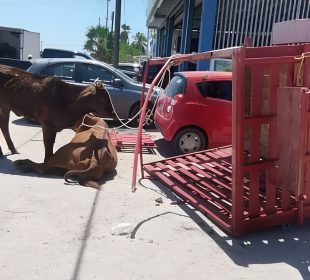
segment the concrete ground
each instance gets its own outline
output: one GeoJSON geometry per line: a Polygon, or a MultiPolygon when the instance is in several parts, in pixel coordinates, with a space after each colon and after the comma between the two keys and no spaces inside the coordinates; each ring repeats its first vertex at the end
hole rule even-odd
{"type": "MultiPolygon", "coordinates": [[[[32,280],[36,279],[55,280],[75,280],[104,279],[108,280],[175,279],[183,280],[188,279],[232,279],[253,279],[275,280],[310,279],[310,223],[306,222],[304,226],[278,227],[250,234],[238,239],[228,236],[197,211],[185,204],[175,204],[178,198],[156,181],[141,180],[135,193],[131,192],[133,153],[127,152],[118,153],[119,161],[115,178],[106,182],[100,191],[76,185],[65,185],[63,178],[38,176],[34,174],[22,174],[11,162],[17,159],[28,158],[38,162],[43,160],[43,146],[41,128],[13,115],[11,127],[11,134],[20,154],[10,155],[1,136],[0,141],[7,156],[0,161],[0,279],[11,280],[32,280]],[[130,223],[132,232],[127,235],[116,235],[114,228],[123,223],[130,223]],[[162,203],[156,202],[161,197],[162,203]]],[[[159,147],[155,154],[144,155],[144,161],[154,161],[169,153],[169,146],[161,138],[159,132],[149,132],[154,136],[159,147]]],[[[57,136],[55,150],[71,139],[73,131],[65,130],[57,136]]]]}

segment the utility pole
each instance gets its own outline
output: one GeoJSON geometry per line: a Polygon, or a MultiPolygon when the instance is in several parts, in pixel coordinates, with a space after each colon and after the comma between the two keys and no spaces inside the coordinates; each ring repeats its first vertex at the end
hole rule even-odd
{"type": "Polygon", "coordinates": [[[113,10],[111,17],[111,31],[113,34],[114,30],[114,12],[113,10]]]}
{"type": "Polygon", "coordinates": [[[107,7],[106,20],[106,29],[108,29],[108,18],[109,4],[110,0],[107,0],[107,7]]]}
{"type": "Polygon", "coordinates": [[[113,65],[114,67],[118,67],[119,59],[119,48],[120,30],[121,11],[121,0],[116,0],[115,9],[115,24],[114,43],[114,48],[113,65]]]}

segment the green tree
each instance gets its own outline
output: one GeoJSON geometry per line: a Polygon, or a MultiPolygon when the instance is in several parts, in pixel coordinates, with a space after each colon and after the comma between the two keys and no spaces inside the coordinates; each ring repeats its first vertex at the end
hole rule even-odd
{"type": "Polygon", "coordinates": [[[134,40],[132,44],[138,47],[139,51],[139,55],[141,55],[145,54],[145,46],[147,42],[147,40],[144,34],[140,32],[137,32],[133,37],[134,40]]]}
{"type": "Polygon", "coordinates": [[[120,62],[135,62],[136,60],[136,58],[135,57],[139,56],[139,50],[137,46],[132,44],[131,45],[123,43],[121,43],[120,46],[120,57],[119,55],[120,62]]]}
{"type": "Polygon", "coordinates": [[[104,27],[98,25],[95,27],[91,27],[87,29],[86,35],[87,39],[85,45],[84,44],[84,49],[88,51],[93,57],[97,59],[105,62],[110,63],[112,62],[112,58],[113,42],[113,35],[109,30],[104,27]]]}
{"type": "MultiPolygon", "coordinates": [[[[104,27],[98,26],[88,28],[86,34],[87,39],[84,45],[84,49],[90,53],[93,57],[104,62],[109,63],[113,63],[113,33],[104,27]]],[[[120,54],[119,58],[120,62],[133,62],[137,59],[134,58],[145,53],[144,47],[147,41],[144,34],[140,32],[136,33],[134,37],[133,35],[134,42],[129,45],[128,34],[130,30],[130,26],[124,24],[121,26],[123,30],[120,35],[120,54]]]]}
{"type": "Polygon", "coordinates": [[[129,33],[131,29],[130,26],[126,25],[127,24],[122,24],[121,27],[122,30],[120,34],[120,42],[122,43],[129,44],[129,33]]]}

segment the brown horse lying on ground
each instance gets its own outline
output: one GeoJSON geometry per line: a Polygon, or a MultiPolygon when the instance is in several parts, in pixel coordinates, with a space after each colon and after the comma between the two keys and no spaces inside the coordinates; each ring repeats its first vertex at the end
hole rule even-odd
{"type": "Polygon", "coordinates": [[[114,172],[117,164],[117,151],[110,138],[107,123],[103,120],[91,114],[86,114],[83,119],[78,121],[76,125],[76,134],[70,142],[62,147],[52,156],[43,163],[36,163],[29,160],[18,160],[14,162],[22,171],[27,172],[33,171],[42,174],[55,174],[55,171],[65,173],[64,177],[67,182],[73,182],[75,181],[82,185],[99,189],[100,187],[98,180],[100,180],[104,174],[114,172]]]}
{"type": "MultiPolygon", "coordinates": [[[[101,83],[100,86],[90,85],[88,87],[75,85],[66,83],[55,77],[44,77],[32,74],[16,68],[3,65],[0,65],[0,127],[9,148],[13,154],[17,152],[9,133],[9,115],[12,110],[17,116],[24,116],[40,123],[43,131],[43,138],[45,149],[45,160],[53,154],[53,146],[55,141],[56,133],[66,128],[71,128],[79,118],[89,112],[93,112],[100,117],[112,118],[114,115],[109,95],[101,83]]],[[[0,146],[0,157],[4,155],[0,146]]]]}

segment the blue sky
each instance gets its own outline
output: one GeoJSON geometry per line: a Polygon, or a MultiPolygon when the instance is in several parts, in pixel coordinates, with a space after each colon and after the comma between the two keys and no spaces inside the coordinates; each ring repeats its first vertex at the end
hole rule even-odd
{"type": "MultiPolygon", "coordinates": [[[[52,0],[48,1],[40,0],[0,0],[0,9],[1,13],[0,20],[0,26],[20,28],[40,33],[41,44],[43,48],[48,47],[82,50],[86,39],[85,33],[89,27],[98,25],[100,16],[100,24],[106,26],[107,6],[107,0],[52,0]]],[[[131,27],[130,39],[132,42],[132,37],[136,32],[141,32],[147,35],[146,20],[146,12],[147,0],[122,0],[121,19],[121,24],[125,23],[131,27]]],[[[115,9],[115,0],[109,0],[109,20],[108,27],[111,28],[111,14],[115,9]]]]}

